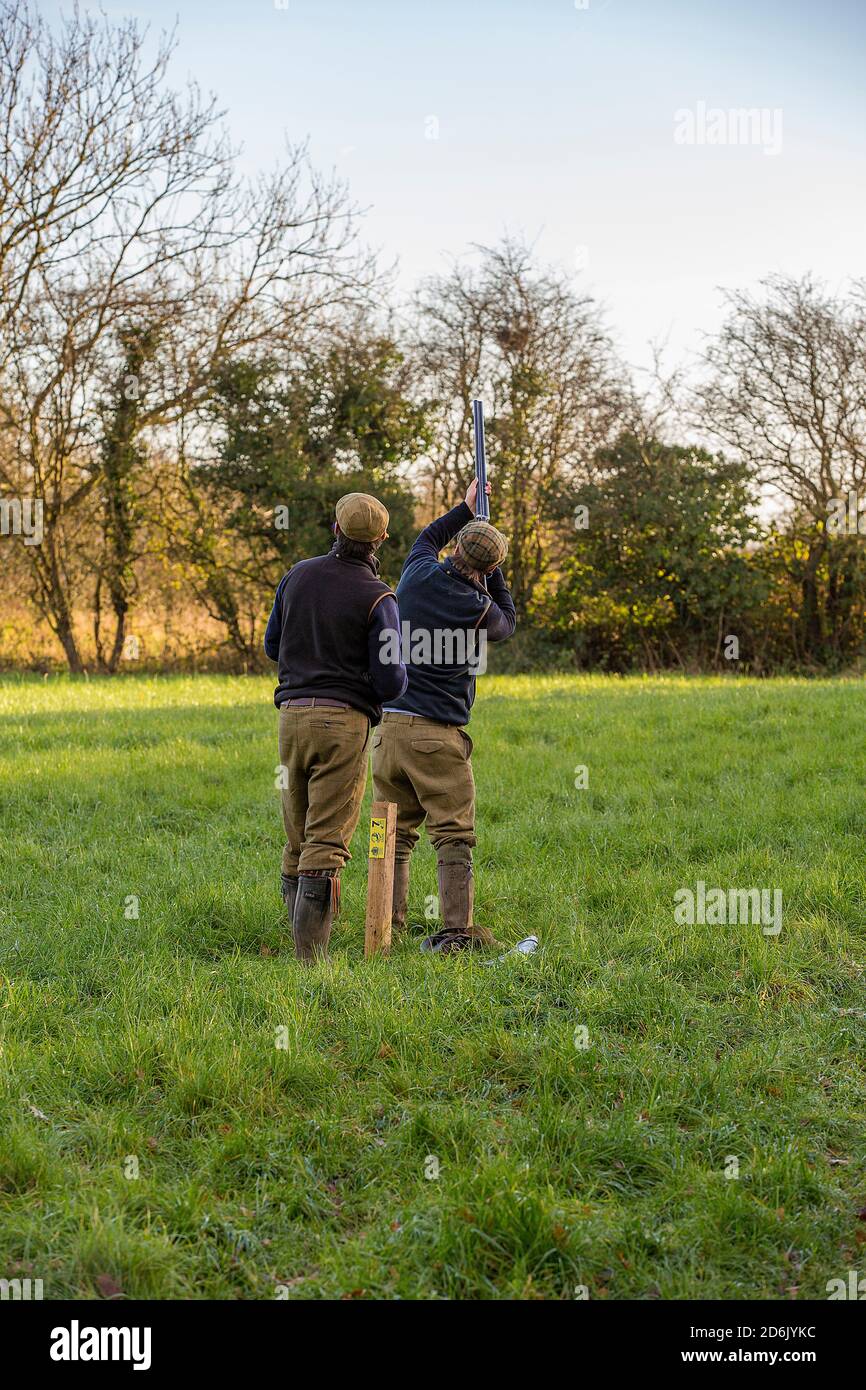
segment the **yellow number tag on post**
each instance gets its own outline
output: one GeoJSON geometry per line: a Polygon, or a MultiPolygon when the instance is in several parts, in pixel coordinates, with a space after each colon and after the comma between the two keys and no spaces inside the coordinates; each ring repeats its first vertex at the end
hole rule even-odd
{"type": "Polygon", "coordinates": [[[369,859],[384,859],[385,855],[386,831],[386,822],[385,818],[372,817],[370,829],[369,859]]]}

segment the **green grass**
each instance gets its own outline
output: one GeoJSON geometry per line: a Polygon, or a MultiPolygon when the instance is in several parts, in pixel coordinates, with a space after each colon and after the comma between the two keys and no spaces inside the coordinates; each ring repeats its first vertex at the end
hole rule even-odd
{"type": "MultiPolygon", "coordinates": [[[[410,939],[386,961],[362,960],[366,851],[361,823],[330,964],[304,970],[293,962],[278,895],[280,832],[275,776],[276,720],[266,680],[224,678],[0,681],[0,1277],[41,1276],[46,1298],[98,1296],[100,1275],[134,1298],[273,1298],[279,1283],[295,1298],[573,1298],[579,1284],[594,1298],[826,1297],[826,1280],[866,1267],[863,1109],[866,1084],[864,693],[862,682],[485,678],[472,723],[479,799],[478,918],[509,942],[536,931],[544,951],[487,967],[472,959],[425,959],[410,939]],[[675,926],[672,895],[700,879],[713,886],[782,888],[785,927],[775,940],[755,926],[675,926]],[[589,790],[574,789],[576,765],[589,766],[589,790]],[[739,1158],[740,1178],[725,1178],[727,1156],[739,1158]],[[124,1176],[128,1155],[137,1157],[139,1178],[124,1176]],[[574,1045],[578,1026],[588,1028],[589,1048],[574,1045]]],[[[418,921],[435,886],[434,858],[426,845],[414,862],[411,908],[418,921]]]]}

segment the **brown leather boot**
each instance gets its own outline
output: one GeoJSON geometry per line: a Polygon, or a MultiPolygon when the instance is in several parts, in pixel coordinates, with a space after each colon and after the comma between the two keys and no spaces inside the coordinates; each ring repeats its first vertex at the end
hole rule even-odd
{"type": "Polygon", "coordinates": [[[308,964],[318,958],[326,958],[333,920],[339,904],[339,879],[329,874],[303,874],[299,876],[292,924],[296,958],[308,964]]]}
{"type": "Polygon", "coordinates": [[[399,935],[405,930],[408,902],[410,871],[410,860],[395,860],[392,902],[391,925],[392,935],[399,935]]]}
{"type": "Polygon", "coordinates": [[[440,861],[437,866],[442,929],[428,937],[422,943],[421,950],[446,954],[475,945],[497,945],[490,931],[473,924],[474,882],[471,857],[458,860],[440,861]]]}
{"type": "Polygon", "coordinates": [[[287,909],[289,926],[292,926],[295,903],[297,894],[298,880],[297,876],[287,875],[281,872],[281,894],[287,909]]]}

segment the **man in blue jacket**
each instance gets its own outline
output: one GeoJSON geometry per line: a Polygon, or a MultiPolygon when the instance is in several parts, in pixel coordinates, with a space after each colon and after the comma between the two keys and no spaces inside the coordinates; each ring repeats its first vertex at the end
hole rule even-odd
{"type": "Polygon", "coordinates": [[[396,637],[399,620],[394,594],[380,578],[376,552],[386,537],[389,513],[376,498],[355,492],[342,497],[336,505],[335,543],[328,554],[299,562],[280,580],[265,636],[265,651],[278,665],[278,682],[274,699],[280,713],[279,750],[284,782],[281,792],[286,841],[282,859],[281,883],[298,959],[308,962],[326,954],[333,920],[339,906],[340,872],[350,856],[349,844],[358,822],[365,787],[370,730],[381,721],[383,703],[399,698],[407,682],[403,663],[388,658],[386,637],[396,637]]]}
{"type": "Polygon", "coordinates": [[[398,804],[392,930],[398,932],[405,926],[411,854],[419,838],[419,827],[425,819],[436,854],[442,929],[422,942],[422,949],[446,954],[475,944],[494,944],[489,932],[474,925],[472,851],[475,844],[475,789],[471,761],[472,742],[465,730],[475,696],[476,675],[483,670],[487,642],[503,641],[515,632],[515,608],[500,567],[507,552],[507,539],[488,522],[474,517],[477,483],[473,481],[464,501],[422,531],[405,561],[397,592],[408,681],[403,695],[385,704],[382,725],[373,738],[374,797],[398,804]],[[455,539],[454,555],[440,563],[439,552],[455,539]]]}

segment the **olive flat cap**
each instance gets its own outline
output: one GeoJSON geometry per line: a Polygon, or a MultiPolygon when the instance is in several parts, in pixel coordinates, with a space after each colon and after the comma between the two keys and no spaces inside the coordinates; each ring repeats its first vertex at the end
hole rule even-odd
{"type": "Polygon", "coordinates": [[[387,509],[373,496],[361,493],[349,493],[340,498],[336,505],[336,519],[344,535],[353,540],[371,542],[382,538],[387,531],[389,516],[387,509]]]}
{"type": "Polygon", "coordinates": [[[473,567],[481,571],[490,570],[501,563],[508,551],[508,542],[504,535],[488,522],[482,519],[477,519],[464,526],[457,536],[456,541],[457,548],[473,567]]]}

